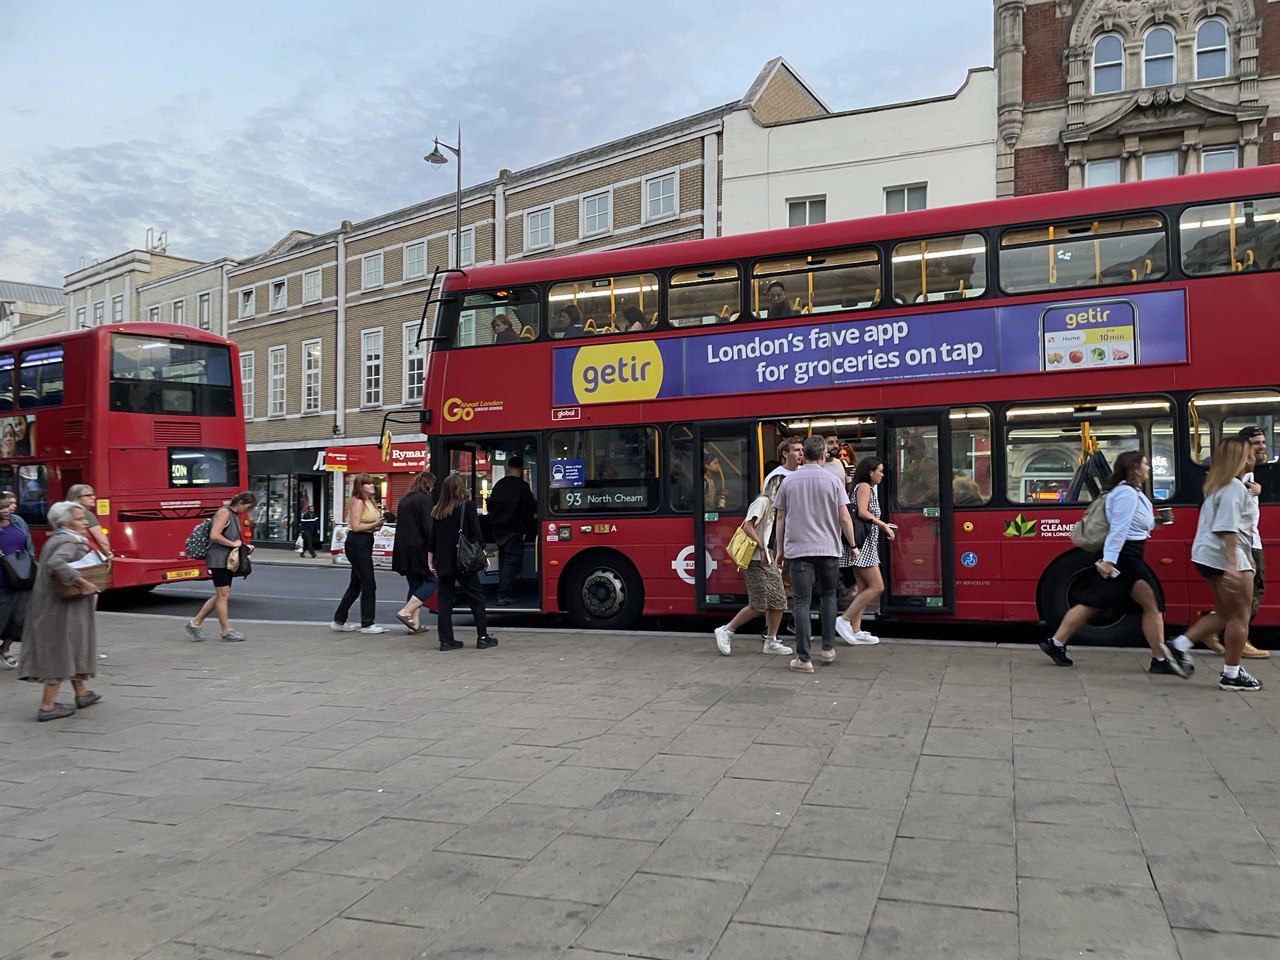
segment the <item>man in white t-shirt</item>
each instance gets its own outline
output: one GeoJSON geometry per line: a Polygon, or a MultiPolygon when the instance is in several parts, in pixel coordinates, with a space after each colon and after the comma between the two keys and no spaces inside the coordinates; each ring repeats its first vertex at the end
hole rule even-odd
{"type": "Polygon", "coordinates": [[[800,465],[802,458],[802,442],[799,438],[791,437],[785,437],[778,445],[777,454],[780,464],[771,471],[764,479],[762,487],[775,476],[781,475],[785,478],[795,471],[800,465]]]}

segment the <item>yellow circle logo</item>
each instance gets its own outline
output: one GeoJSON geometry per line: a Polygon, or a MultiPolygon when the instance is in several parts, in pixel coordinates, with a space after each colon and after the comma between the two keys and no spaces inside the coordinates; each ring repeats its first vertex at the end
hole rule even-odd
{"type": "Polygon", "coordinates": [[[456,397],[445,401],[442,411],[445,420],[449,422],[466,421],[472,420],[475,415],[475,405],[467,403],[456,397]]]}
{"type": "Polygon", "coordinates": [[[575,394],[579,403],[596,403],[653,399],[657,397],[663,381],[663,361],[657,344],[651,341],[583,346],[574,357],[572,380],[575,394]]]}
{"type": "Polygon", "coordinates": [[[965,532],[972,532],[974,528],[974,524],[971,522],[964,522],[962,526],[965,532]]]}

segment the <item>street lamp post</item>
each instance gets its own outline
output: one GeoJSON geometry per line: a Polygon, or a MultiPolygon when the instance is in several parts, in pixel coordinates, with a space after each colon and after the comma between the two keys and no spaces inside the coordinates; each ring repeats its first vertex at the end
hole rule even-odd
{"type": "Polygon", "coordinates": [[[422,158],[428,163],[439,166],[448,162],[448,158],[441,152],[441,148],[450,151],[456,159],[457,176],[456,181],[455,212],[454,268],[461,268],[462,198],[462,167],[461,128],[459,123],[457,134],[457,147],[442,143],[435,137],[433,151],[422,158]]]}

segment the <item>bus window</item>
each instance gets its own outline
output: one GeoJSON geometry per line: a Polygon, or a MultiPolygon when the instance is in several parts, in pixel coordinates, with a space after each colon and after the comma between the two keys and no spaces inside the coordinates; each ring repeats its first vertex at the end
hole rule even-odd
{"type": "Polygon", "coordinates": [[[18,467],[14,492],[17,499],[17,513],[30,525],[45,525],[48,508],[48,496],[46,471],[43,465],[28,464],[18,467]]]}
{"type": "MultiPolygon", "coordinates": [[[[1123,451],[1141,449],[1154,461],[1158,444],[1167,443],[1172,431],[1171,403],[1159,397],[1124,399],[1096,403],[1058,404],[1012,407],[1006,412],[1006,490],[1009,501],[1021,504],[1078,503],[1090,501],[1105,477],[1096,468],[1086,477],[1081,466],[1087,461],[1101,468],[1096,459],[1087,456],[1097,450],[1107,469],[1123,451]]],[[[1157,501],[1170,499],[1175,493],[1167,463],[1161,473],[1153,468],[1152,499],[1157,501]]]]}
{"type": "Polygon", "coordinates": [[[19,408],[24,409],[61,405],[63,397],[63,347],[57,344],[23,350],[19,358],[19,408]]]}
{"type": "Polygon", "coordinates": [[[951,438],[952,500],[956,508],[984,504],[990,501],[992,492],[990,413],[984,408],[961,408],[950,411],[951,438]]]}
{"type": "MultiPolygon", "coordinates": [[[[1201,394],[1193,397],[1189,404],[1190,450],[1193,464],[1203,470],[1208,464],[1214,445],[1222,439],[1237,435],[1244,428],[1260,428],[1266,437],[1268,458],[1275,459],[1280,441],[1280,391],[1256,389],[1231,393],[1201,394]]],[[[1255,472],[1255,478],[1263,487],[1261,496],[1264,502],[1280,502],[1280,472],[1269,463],[1255,472]]]]}
{"type": "Polygon", "coordinates": [[[1261,199],[1236,201],[1188,208],[1179,219],[1183,269],[1189,275],[1198,276],[1258,270],[1280,269],[1280,196],[1261,199]]]}
{"type": "Polygon", "coordinates": [[[606,428],[554,432],[550,436],[550,504],[553,513],[566,514],[597,512],[650,512],[658,506],[659,479],[658,466],[658,433],[657,428],[647,427],[606,428]]]}
{"type": "Polygon", "coordinates": [[[954,236],[927,238],[898,244],[893,250],[893,294],[896,302],[905,305],[917,303],[958,300],[980,296],[986,289],[986,241],[979,233],[954,236]]]}
{"type": "Polygon", "coordinates": [[[14,407],[15,394],[14,389],[14,378],[15,360],[12,353],[2,353],[0,357],[0,411],[11,411],[14,407]]]}
{"type": "Polygon", "coordinates": [[[669,323],[674,327],[709,325],[727,323],[737,319],[741,308],[740,275],[737,265],[720,265],[681,271],[672,274],[667,293],[667,314],[669,323]]]}
{"type": "Polygon", "coordinates": [[[757,263],[753,271],[754,277],[752,311],[755,315],[773,318],[804,314],[866,309],[876,305],[881,299],[880,255],[874,247],[817,254],[798,254],[787,258],[757,263]]]}
{"type": "Polygon", "coordinates": [[[541,310],[539,293],[533,286],[470,294],[464,296],[457,325],[453,333],[452,346],[457,347],[528,342],[537,339],[541,329],[540,316],[541,310]]]}
{"type": "Polygon", "coordinates": [[[183,340],[116,334],[111,337],[110,382],[110,409],[119,412],[198,416],[235,416],[235,404],[229,346],[183,340]]]}
{"type": "Polygon", "coordinates": [[[652,274],[614,276],[555,284],[549,289],[550,335],[558,340],[586,336],[624,333],[636,323],[636,312],[650,327],[656,322],[658,285],[657,276],[652,274]]]}
{"type": "Polygon", "coordinates": [[[1000,288],[1008,294],[1151,281],[1163,278],[1168,270],[1167,241],[1163,220],[1158,214],[1139,214],[1119,218],[1016,228],[1005,231],[1000,238],[1000,288]]]}
{"type": "MultiPolygon", "coordinates": [[[[168,448],[169,487],[239,486],[239,453],[232,449],[186,448],[168,448]]],[[[268,498],[264,497],[260,502],[265,503],[268,498]]]]}

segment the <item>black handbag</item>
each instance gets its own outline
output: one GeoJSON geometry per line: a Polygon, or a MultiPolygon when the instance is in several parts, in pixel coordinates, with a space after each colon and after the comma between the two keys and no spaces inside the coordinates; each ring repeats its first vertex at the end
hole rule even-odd
{"type": "Polygon", "coordinates": [[[856,501],[851,504],[853,516],[853,526],[855,539],[854,546],[854,551],[860,551],[863,547],[871,532],[872,527],[871,522],[857,515],[856,501]]]}
{"type": "Polygon", "coordinates": [[[5,584],[5,588],[12,591],[30,591],[34,585],[36,574],[36,565],[30,553],[23,550],[8,554],[0,552],[0,566],[3,570],[5,584]]]}
{"type": "MultiPolygon", "coordinates": [[[[457,572],[461,574],[468,574],[479,573],[487,568],[488,561],[483,545],[468,535],[465,530],[460,530],[457,547],[457,572]]],[[[460,519],[460,526],[466,523],[467,516],[464,508],[463,515],[460,519]]]]}

